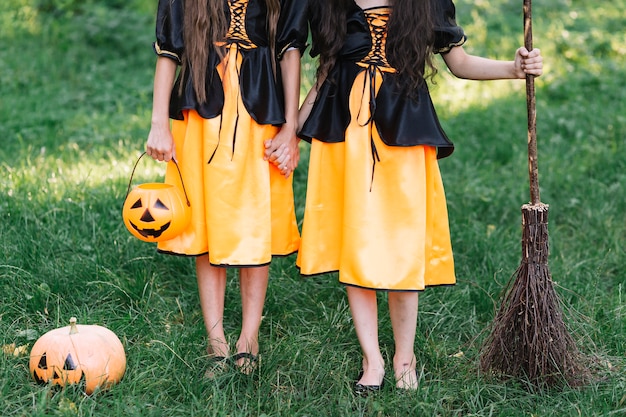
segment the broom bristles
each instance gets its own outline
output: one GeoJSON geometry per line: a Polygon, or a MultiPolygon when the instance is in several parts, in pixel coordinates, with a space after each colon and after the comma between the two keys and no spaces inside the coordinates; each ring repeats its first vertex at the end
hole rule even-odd
{"type": "Polygon", "coordinates": [[[522,261],[509,283],[502,303],[493,322],[491,335],[487,339],[482,349],[480,363],[481,370],[502,377],[526,378],[536,387],[553,386],[563,384],[576,385],[580,383],[583,373],[580,363],[580,355],[564,321],[559,297],[554,288],[547,262],[549,250],[547,224],[548,206],[543,204],[537,205],[526,205],[522,207],[523,220],[522,261]]]}

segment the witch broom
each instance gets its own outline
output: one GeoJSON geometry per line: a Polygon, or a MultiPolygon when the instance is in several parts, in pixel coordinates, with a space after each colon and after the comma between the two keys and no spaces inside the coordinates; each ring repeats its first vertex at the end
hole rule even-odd
{"type": "MultiPolygon", "coordinates": [[[[486,340],[481,350],[480,367],[483,372],[505,378],[511,377],[525,379],[534,387],[543,387],[566,384],[575,385],[580,379],[581,371],[579,363],[580,356],[573,339],[565,325],[558,296],[554,289],[548,265],[548,205],[540,203],[538,178],[534,76],[526,75],[526,89],[528,120],[528,154],[531,203],[522,206],[522,262],[507,286],[504,298],[492,325],[492,333],[486,340]]],[[[524,0],[524,42],[527,49],[532,50],[531,0],[524,0]]]]}

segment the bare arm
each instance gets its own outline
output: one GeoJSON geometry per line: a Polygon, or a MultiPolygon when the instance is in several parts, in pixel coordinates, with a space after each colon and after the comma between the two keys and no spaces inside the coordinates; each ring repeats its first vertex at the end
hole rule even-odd
{"type": "Polygon", "coordinates": [[[174,142],[171,134],[169,118],[169,103],[172,89],[176,73],[177,66],[176,62],[169,58],[163,57],[158,57],[157,60],[154,79],[153,100],[151,126],[146,145],[146,152],[153,158],[160,161],[168,161],[175,156],[174,147],[174,142]]]}
{"type": "Polygon", "coordinates": [[[300,110],[298,117],[298,130],[300,130],[304,124],[309,115],[313,105],[317,96],[317,85],[314,85],[309,91],[302,104],[300,110]]]}
{"type": "Polygon", "coordinates": [[[448,53],[442,55],[443,59],[450,70],[455,76],[465,79],[480,80],[512,79],[523,78],[528,74],[538,76],[542,74],[543,64],[543,59],[541,55],[540,50],[535,48],[530,53],[523,46],[517,50],[513,61],[506,61],[490,59],[467,54],[462,46],[452,48],[448,53]]]}
{"type": "Polygon", "coordinates": [[[324,82],[328,74],[318,74],[316,78],[315,82],[307,94],[300,108],[298,119],[298,131],[301,130],[306,120],[309,116],[313,106],[317,98],[319,88],[324,82]]]}
{"type": "Polygon", "coordinates": [[[265,159],[268,160],[278,167],[283,175],[287,178],[295,169],[299,161],[299,150],[298,146],[299,140],[296,134],[298,123],[298,114],[300,87],[300,71],[301,57],[299,49],[293,49],[286,52],[280,62],[285,103],[285,116],[286,122],[282,125],[280,130],[274,138],[265,141],[265,159]]]}
{"type": "Polygon", "coordinates": [[[280,63],[284,90],[286,126],[289,126],[294,132],[297,128],[298,112],[300,93],[300,75],[301,57],[299,49],[292,49],[285,53],[280,63]]]}

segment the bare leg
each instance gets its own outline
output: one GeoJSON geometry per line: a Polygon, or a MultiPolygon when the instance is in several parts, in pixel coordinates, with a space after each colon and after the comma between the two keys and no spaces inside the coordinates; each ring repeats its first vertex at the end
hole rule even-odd
{"type": "Polygon", "coordinates": [[[395,347],[395,352],[393,364],[397,387],[405,389],[416,389],[418,382],[415,370],[416,368],[416,358],[414,352],[414,347],[416,331],[418,310],[418,292],[389,292],[388,299],[390,315],[394,335],[395,347]]]}
{"type": "Polygon", "coordinates": [[[223,324],[225,292],[226,286],[226,269],[213,266],[209,263],[208,256],[206,255],[196,258],[196,270],[201,308],[208,337],[209,345],[207,350],[210,355],[227,357],[229,354],[229,347],[225,337],[223,324]]]}
{"type": "MultiPolygon", "coordinates": [[[[238,353],[247,352],[258,356],[259,349],[258,336],[261,323],[269,276],[269,266],[261,266],[263,267],[245,268],[240,269],[240,288],[242,304],[242,325],[240,337],[236,343],[236,349],[238,353]]],[[[250,359],[242,358],[238,360],[239,367],[245,367],[251,364],[250,359]]]]}
{"type": "Polygon", "coordinates": [[[348,286],[347,291],[348,299],[357,336],[360,343],[363,354],[363,374],[360,380],[357,382],[363,385],[381,385],[384,375],[384,360],[380,351],[378,337],[378,327],[377,306],[376,291],[372,290],[348,286]]]}

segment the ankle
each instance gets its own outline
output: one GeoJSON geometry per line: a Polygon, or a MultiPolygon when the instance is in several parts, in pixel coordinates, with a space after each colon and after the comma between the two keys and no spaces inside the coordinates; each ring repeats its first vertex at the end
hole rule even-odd
{"type": "Polygon", "coordinates": [[[393,360],[393,365],[395,373],[409,371],[415,369],[417,362],[415,354],[410,354],[412,355],[400,356],[396,355],[393,360]]]}
{"type": "Polygon", "coordinates": [[[404,358],[394,357],[394,374],[397,388],[408,390],[416,390],[419,384],[419,376],[416,367],[417,363],[415,355],[411,355],[404,358]]]}
{"type": "Polygon", "coordinates": [[[241,353],[245,352],[250,353],[254,355],[258,355],[259,349],[259,344],[257,338],[253,339],[245,338],[241,337],[236,343],[236,349],[237,353],[241,353]]]}
{"type": "Polygon", "coordinates": [[[207,354],[212,357],[229,357],[229,347],[228,343],[224,340],[210,339],[208,342],[207,350],[207,354]]]}
{"type": "Polygon", "coordinates": [[[378,356],[380,357],[367,359],[369,358],[364,357],[362,361],[362,370],[359,375],[357,383],[368,386],[374,386],[382,384],[385,374],[385,364],[382,356],[378,356]]]}
{"type": "Polygon", "coordinates": [[[380,370],[384,373],[385,366],[385,362],[382,355],[378,355],[369,358],[364,355],[362,362],[362,366],[364,371],[369,371],[380,370]]]}

